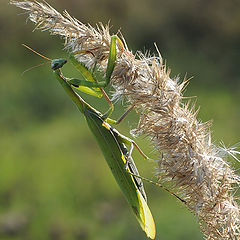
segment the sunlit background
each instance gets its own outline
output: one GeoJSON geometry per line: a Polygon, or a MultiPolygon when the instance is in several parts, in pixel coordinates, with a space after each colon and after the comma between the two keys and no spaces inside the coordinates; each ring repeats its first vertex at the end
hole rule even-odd
{"type": "MultiPolygon", "coordinates": [[[[48,64],[31,70],[22,75],[25,70],[44,61],[20,45],[26,44],[51,58],[63,57],[67,54],[62,51],[63,41],[56,36],[50,36],[48,32],[32,31],[35,27],[29,20],[26,24],[27,15],[21,15],[24,11],[8,4],[8,0],[1,0],[0,15],[0,72],[1,76],[0,93],[0,239],[49,240],[125,240],[146,239],[135,218],[113,178],[101,153],[83,118],[55,80],[48,64]]],[[[197,96],[197,106],[201,106],[199,117],[202,121],[214,120],[212,129],[213,141],[218,145],[222,141],[229,146],[239,141],[240,99],[240,1],[214,0],[210,1],[174,0],[124,0],[120,1],[108,0],[99,1],[95,0],[60,0],[48,2],[59,11],[67,9],[69,13],[83,22],[94,25],[98,22],[107,23],[110,19],[111,33],[116,33],[119,28],[126,39],[130,49],[155,52],[154,42],[156,42],[164,59],[172,70],[171,77],[179,75],[181,79],[194,76],[185,92],[185,96],[197,96]]],[[[176,199],[155,186],[145,183],[146,191],[148,195],[148,202],[154,216],[157,228],[157,239],[174,240],[203,239],[196,218],[176,199]]],[[[147,162],[135,151],[134,158],[142,176],[154,179],[155,165],[147,162]]],[[[129,137],[129,130],[135,126],[137,117],[133,112],[118,129],[129,137]]],[[[146,153],[153,158],[157,158],[147,138],[135,139],[146,153]]],[[[104,101],[83,95],[91,104],[102,111],[108,109],[104,101]]],[[[65,75],[72,76],[77,74],[70,64],[64,68],[65,75]]],[[[123,112],[119,103],[113,116],[117,118],[123,112]]],[[[232,167],[239,168],[236,161],[231,160],[232,167]]]]}

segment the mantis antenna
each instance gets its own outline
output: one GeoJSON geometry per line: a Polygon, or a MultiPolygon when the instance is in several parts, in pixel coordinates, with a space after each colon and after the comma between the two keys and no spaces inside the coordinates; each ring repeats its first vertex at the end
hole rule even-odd
{"type": "MultiPolygon", "coordinates": [[[[45,56],[34,50],[30,47],[24,44],[21,45],[23,46],[36,54],[45,59],[48,61],[52,61],[53,60],[45,56]]],[[[37,65],[29,68],[22,72],[21,76],[22,76],[27,72],[33,69],[41,66],[47,63],[48,62],[44,62],[42,63],[37,65]]]]}
{"type": "Polygon", "coordinates": [[[54,59],[51,59],[45,56],[34,50],[30,47],[24,44],[21,45],[23,46],[36,54],[45,59],[49,61],[52,61],[54,59]]]}

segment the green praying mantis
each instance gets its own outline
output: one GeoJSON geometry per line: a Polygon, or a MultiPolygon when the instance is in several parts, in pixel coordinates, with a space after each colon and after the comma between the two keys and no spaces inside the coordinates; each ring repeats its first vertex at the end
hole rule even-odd
{"type": "Polygon", "coordinates": [[[68,78],[64,77],[61,71],[61,67],[68,61],[64,59],[56,59],[52,60],[43,56],[25,45],[28,48],[39,55],[51,61],[51,67],[55,76],[65,91],[75,104],[79,110],[84,115],[90,129],[95,137],[99,145],[111,171],[133,211],[141,227],[149,238],[154,239],[156,234],[155,225],[151,212],[147,204],[147,200],[142,181],[135,164],[131,156],[134,146],[135,146],[144,158],[148,159],[135,142],[121,134],[108,123],[119,123],[127,114],[132,108],[128,109],[125,114],[116,121],[109,118],[112,112],[114,107],[103,88],[109,84],[116,62],[117,48],[117,41],[122,47],[123,45],[121,41],[115,34],[111,39],[108,62],[105,75],[100,82],[97,74],[98,70],[94,71],[91,71],[81,63],[75,59],[74,55],[81,52],[72,53],[69,57],[73,64],[79,71],[83,79],[68,78]],[[78,89],[81,91],[96,97],[100,97],[104,96],[110,106],[107,112],[103,114],[98,111],[80,97],[73,89],[73,87],[78,89]],[[126,144],[130,146],[130,150],[127,149],[126,144]]]}

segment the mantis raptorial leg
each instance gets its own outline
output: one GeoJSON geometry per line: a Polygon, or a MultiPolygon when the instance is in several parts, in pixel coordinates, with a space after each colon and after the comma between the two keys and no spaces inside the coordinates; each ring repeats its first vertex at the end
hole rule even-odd
{"type": "MultiPolygon", "coordinates": [[[[115,67],[117,58],[117,43],[122,52],[124,50],[124,46],[122,42],[117,35],[113,35],[111,38],[109,53],[107,67],[106,71],[104,75],[96,69],[96,63],[91,71],[82,63],[78,61],[75,57],[75,55],[80,54],[90,54],[95,55],[91,52],[94,50],[82,50],[74,52],[70,55],[70,59],[75,67],[80,73],[83,79],[69,78],[66,80],[74,87],[81,91],[92,95],[97,97],[101,97],[104,96],[110,107],[108,111],[104,115],[105,118],[109,117],[112,113],[114,109],[114,106],[106,93],[103,88],[107,87],[110,83],[111,77],[115,67]],[[90,89],[94,92],[93,94],[88,90],[90,89]]],[[[115,122],[118,123],[118,121],[115,122]]]]}

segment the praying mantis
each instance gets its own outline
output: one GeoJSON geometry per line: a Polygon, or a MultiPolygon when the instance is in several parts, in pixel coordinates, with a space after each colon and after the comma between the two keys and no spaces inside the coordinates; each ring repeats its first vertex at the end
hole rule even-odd
{"type": "MultiPolygon", "coordinates": [[[[56,59],[52,60],[48,58],[46,59],[51,60],[51,67],[54,73],[55,77],[61,85],[65,91],[75,104],[79,110],[84,116],[91,131],[95,137],[110,168],[115,179],[131,207],[141,227],[149,238],[154,239],[156,234],[155,225],[151,212],[147,204],[147,200],[142,181],[135,164],[131,156],[134,146],[135,146],[144,158],[148,159],[135,142],[121,134],[108,123],[119,123],[127,114],[131,109],[127,110],[125,114],[116,121],[109,118],[112,112],[114,107],[103,88],[109,84],[116,62],[117,44],[117,41],[122,47],[123,45],[120,39],[114,34],[111,39],[108,62],[105,77],[102,81],[98,81],[93,70],[92,72],[86,67],[75,59],[74,54],[79,54],[79,51],[70,55],[70,59],[81,74],[83,79],[67,78],[62,75],[61,68],[67,63],[67,59],[56,59]],[[78,89],[83,92],[87,93],[96,97],[100,97],[104,96],[110,106],[107,112],[103,114],[96,110],[74,91],[73,87],[78,89]],[[130,150],[127,149],[126,144],[130,146],[130,150]]],[[[41,55],[33,50],[36,54],[41,55]]]]}

